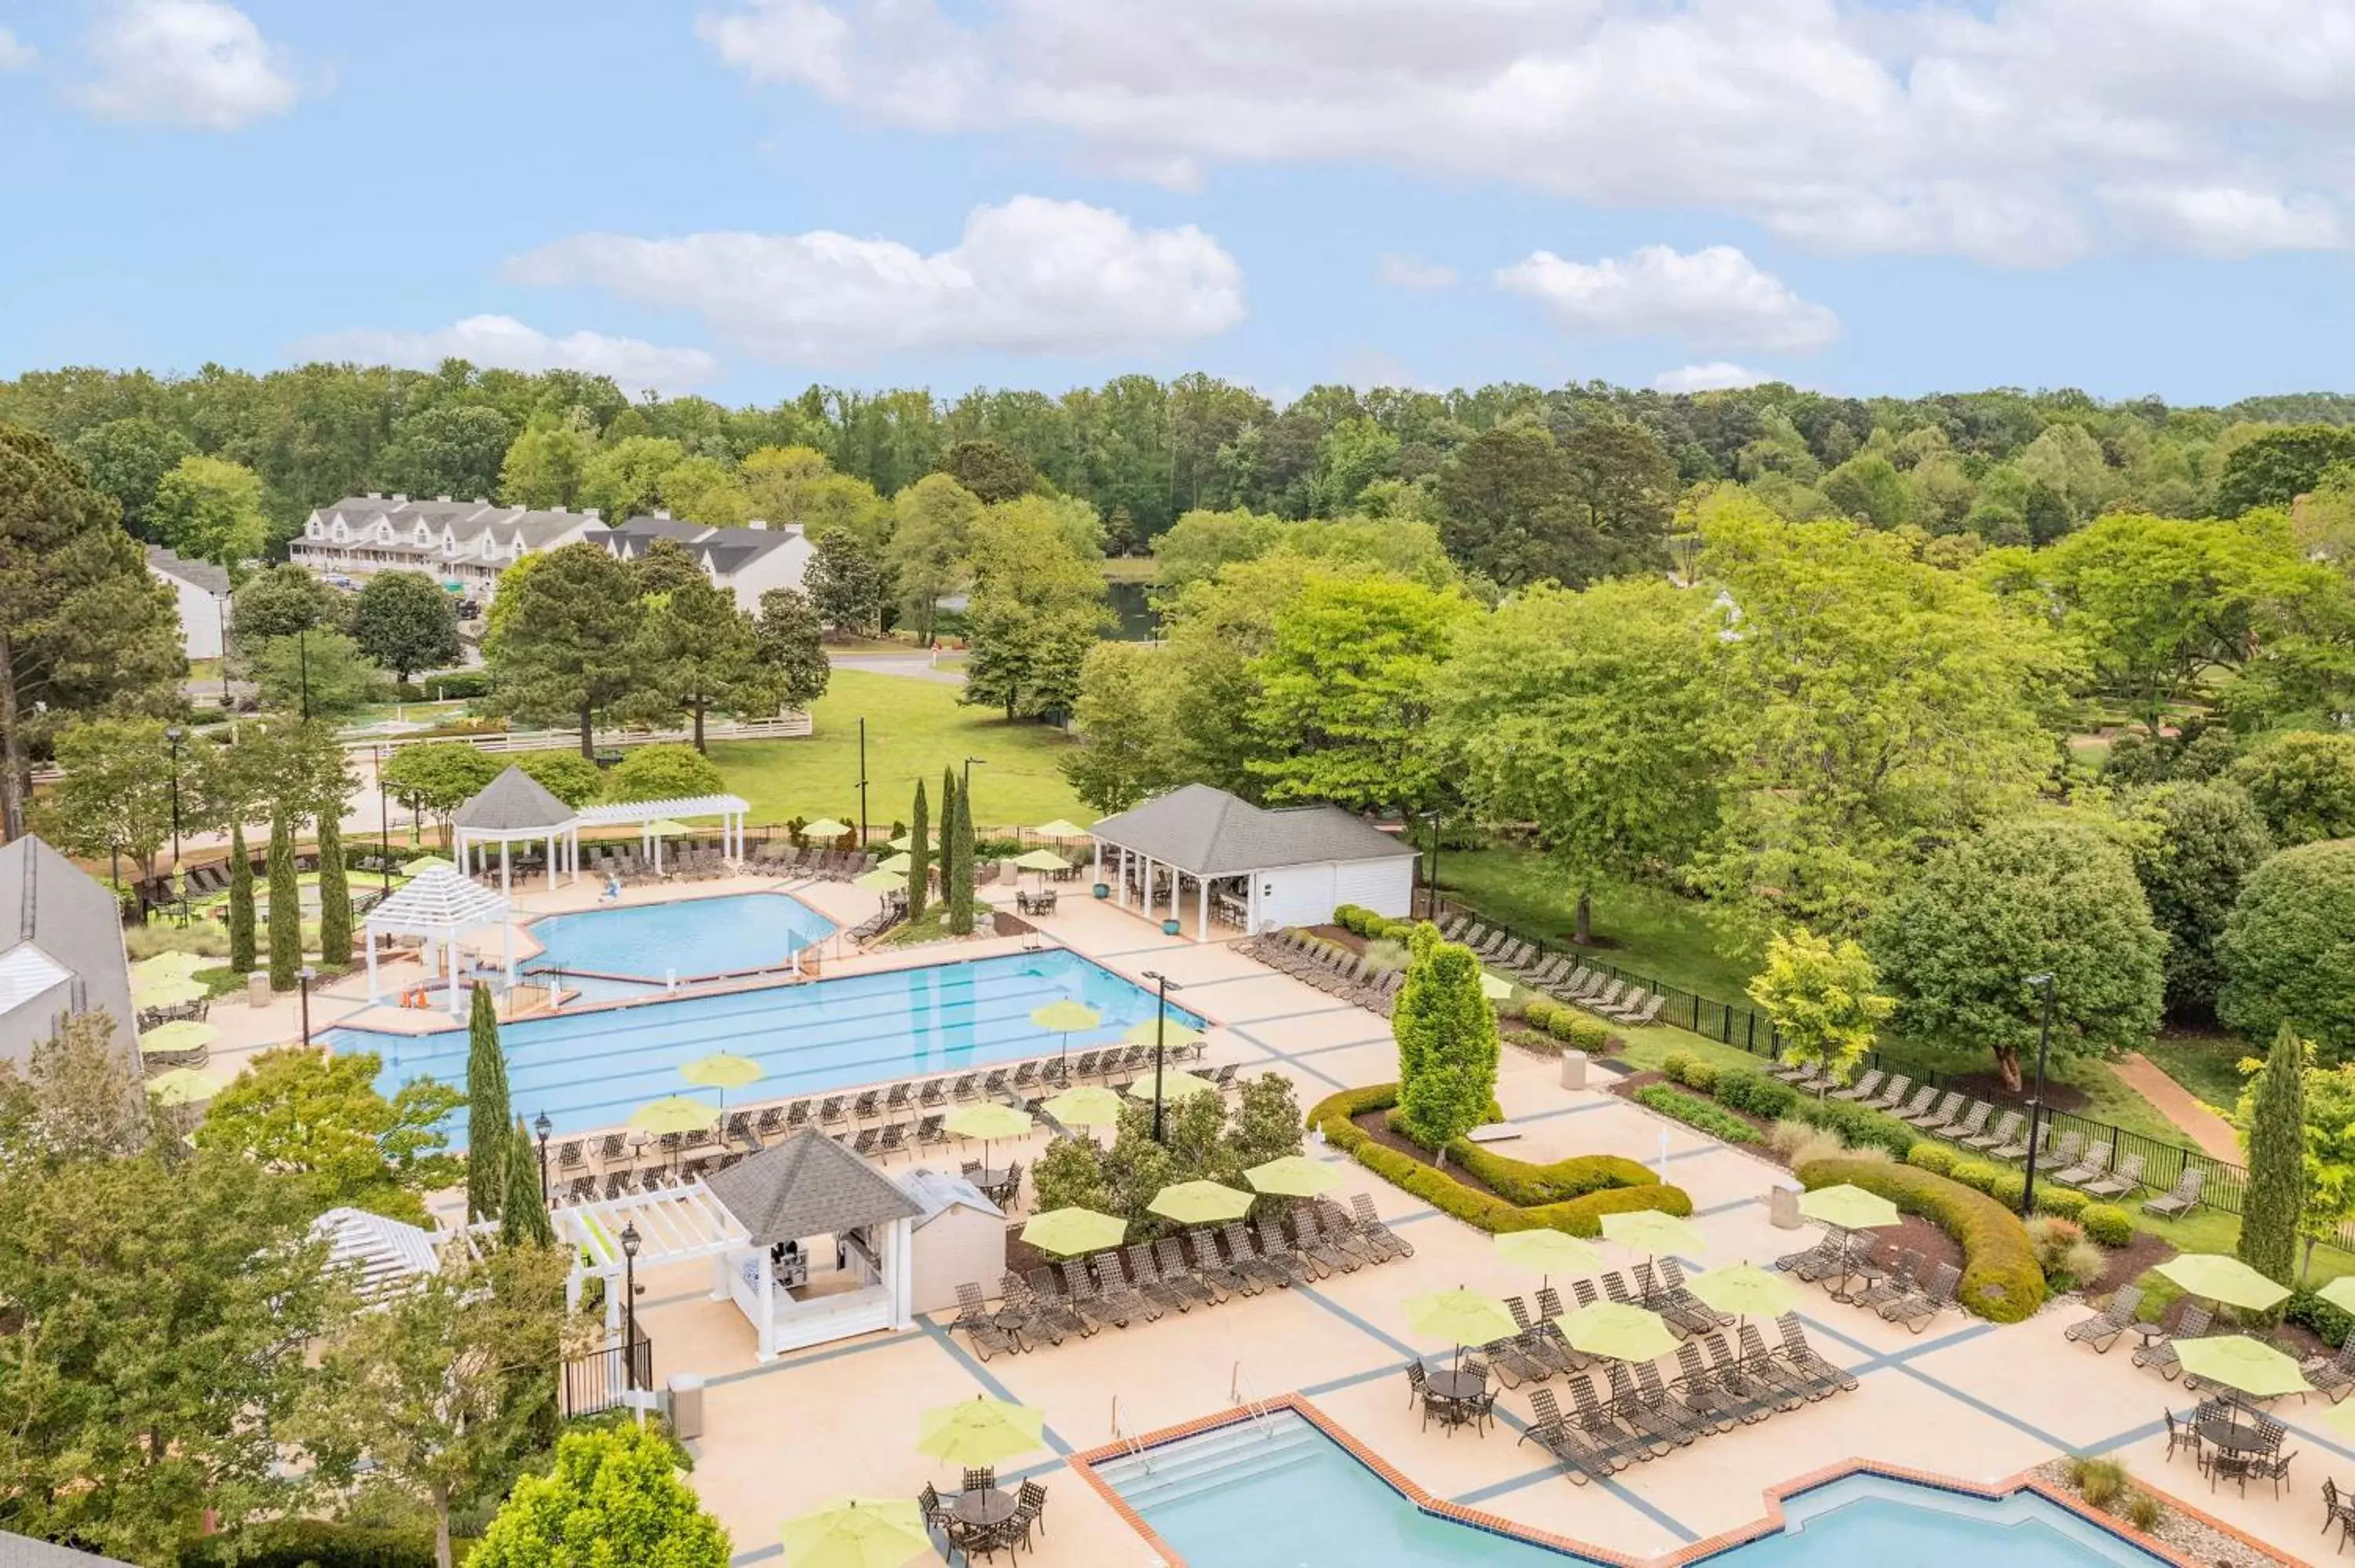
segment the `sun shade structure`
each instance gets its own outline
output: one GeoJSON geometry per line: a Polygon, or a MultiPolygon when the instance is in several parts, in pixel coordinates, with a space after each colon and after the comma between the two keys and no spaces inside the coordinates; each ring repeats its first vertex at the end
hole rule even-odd
{"type": "Polygon", "coordinates": [[[892,852],[904,853],[912,851],[912,836],[904,833],[887,842],[884,847],[892,852]]]}
{"type": "Polygon", "coordinates": [[[180,1020],[163,1023],[140,1034],[138,1044],[143,1056],[177,1055],[194,1052],[208,1046],[220,1036],[220,1029],[209,1023],[192,1020],[180,1020]]]}
{"type": "Polygon", "coordinates": [[[723,1090],[744,1087],[761,1080],[766,1073],[758,1062],[725,1052],[719,1052],[693,1060],[681,1068],[681,1075],[690,1083],[723,1090]]]}
{"type": "Polygon", "coordinates": [[[1796,1308],[1801,1296],[1796,1287],[1787,1277],[1742,1263],[1692,1276],[1686,1284],[1693,1297],[1715,1310],[1742,1316],[1776,1317],[1796,1308]]]}
{"type": "Polygon", "coordinates": [[[1068,1127],[1101,1127],[1116,1125],[1122,1106],[1121,1097],[1105,1088],[1096,1086],[1079,1086],[1058,1094],[1044,1102],[1043,1109],[1058,1122],[1068,1127]]]}
{"type": "Polygon", "coordinates": [[[1014,863],[1019,869],[1035,872],[1050,873],[1066,869],[1069,863],[1064,857],[1053,852],[1041,849],[1028,852],[1017,857],[1014,863]]]}
{"type": "Polygon", "coordinates": [[[1519,1334],[1519,1327],[1502,1300],[1460,1287],[1407,1298],[1401,1305],[1406,1322],[1413,1331],[1459,1346],[1482,1344],[1519,1334]]]}
{"type": "Polygon", "coordinates": [[[1102,1021],[1102,1014],[1098,1010],[1070,999],[1062,999],[1044,1004],[1029,1014],[1030,1022],[1042,1029],[1066,1034],[1095,1028],[1102,1021]]]}
{"type": "Polygon", "coordinates": [[[166,975],[135,980],[131,992],[133,1003],[141,1007],[176,1006],[205,998],[208,987],[185,975],[166,975]]]}
{"type": "Polygon", "coordinates": [[[1301,1155],[1285,1156],[1246,1170],[1243,1176],[1258,1192],[1280,1196],[1312,1197],[1329,1191],[1340,1183],[1340,1175],[1330,1166],[1301,1155]]]}
{"type": "Polygon", "coordinates": [[[512,892],[511,845],[516,842],[544,843],[547,886],[554,891],[566,848],[578,846],[575,810],[512,763],[452,815],[452,854],[461,866],[469,865],[493,843],[497,845],[500,889],[503,894],[512,892]]]}
{"type": "Polygon", "coordinates": [[[650,859],[658,873],[662,868],[662,844],[665,834],[655,831],[656,824],[667,823],[670,834],[692,831],[682,820],[718,817],[722,857],[735,862],[743,858],[745,825],[750,810],[749,801],[730,793],[633,802],[613,802],[582,807],[576,816],[571,870],[578,875],[578,829],[637,828],[640,856],[650,859]]]}
{"type": "Polygon", "coordinates": [[[1059,840],[1067,840],[1087,836],[1089,832],[1087,828],[1064,819],[1057,819],[1034,828],[1033,832],[1043,837],[1059,840]]]}
{"type": "Polygon", "coordinates": [[[1509,998],[1515,989],[1512,983],[1484,970],[1480,978],[1480,985],[1483,994],[1491,1001],[1498,1001],[1509,998]]]}
{"type": "Polygon", "coordinates": [[[516,982],[510,903],[505,895],[482,886],[451,870],[435,870],[418,875],[368,912],[365,918],[368,1000],[372,1004],[382,1001],[378,970],[378,938],[402,936],[422,938],[427,972],[438,983],[447,959],[446,1012],[460,1014],[462,966],[457,949],[460,940],[473,932],[496,927],[500,931],[502,963],[509,987],[516,982]]]}
{"type": "Polygon", "coordinates": [[[879,867],[865,873],[853,879],[851,885],[862,891],[887,894],[903,892],[908,885],[908,879],[899,873],[879,867]]]}
{"type": "Polygon", "coordinates": [[[1631,1304],[1604,1301],[1582,1307],[1555,1319],[1571,1347],[1583,1353],[1625,1361],[1646,1361],[1671,1353],[1678,1341],[1658,1314],[1631,1304]]]}
{"type": "Polygon", "coordinates": [[[1254,1195],[1205,1179],[1171,1185],[1161,1190],[1148,1204],[1148,1212],[1184,1224],[1214,1224],[1241,1219],[1251,1209],[1254,1195]]]}
{"type": "Polygon", "coordinates": [[[1124,1043],[1151,1046],[1158,1044],[1172,1052],[1190,1048],[1206,1038],[1204,1034],[1173,1020],[1165,1022],[1149,1017],[1135,1024],[1121,1037],[1124,1043]]]}
{"type": "Polygon", "coordinates": [[[207,966],[208,960],[197,954],[168,949],[134,963],[129,969],[133,984],[170,978],[189,978],[198,969],[207,966]]]}
{"type": "Polygon", "coordinates": [[[1855,1185],[1844,1183],[1806,1192],[1799,1200],[1798,1210],[1805,1217],[1846,1229],[1879,1228],[1899,1224],[1902,1217],[1892,1202],[1855,1185]]]}
{"type": "Polygon", "coordinates": [[[2184,1254],[2158,1266],[2158,1272],[2193,1296],[2236,1308],[2263,1311],[2281,1302],[2292,1293],[2236,1257],[2221,1255],[2184,1254]]]}
{"type": "Polygon", "coordinates": [[[675,1096],[659,1098],[641,1107],[627,1118],[627,1125],[641,1131],[660,1135],[702,1130],[714,1126],[719,1115],[717,1108],[698,1101],[675,1096]]]}
{"type": "Polygon", "coordinates": [[[1541,1228],[1497,1234],[1494,1247],[1498,1257],[1521,1268],[1548,1277],[1554,1273],[1567,1274],[1598,1268],[1603,1261],[1602,1255],[1587,1243],[1558,1230],[1541,1228]]]}
{"type": "Polygon", "coordinates": [[[327,1268],[342,1277],[362,1302],[375,1302],[409,1290],[420,1279],[441,1271],[441,1255],[434,1234],[416,1226],[350,1207],[329,1209],[312,1224],[312,1234],[327,1244],[327,1268]]]}
{"type": "Polygon", "coordinates": [[[1044,1446],[1044,1414],[1033,1408],[981,1396],[922,1413],[917,1452],[954,1467],[994,1466],[1044,1446]]]}
{"type": "Polygon", "coordinates": [[[879,869],[905,877],[912,869],[912,859],[908,853],[900,853],[890,855],[879,863],[879,869]]]}
{"type": "Polygon", "coordinates": [[[758,1355],[763,1361],[784,1351],[875,1331],[902,1331],[911,1327],[912,1226],[923,1207],[870,1162],[813,1128],[794,1134],[706,1179],[704,1188],[749,1235],[749,1248],[724,1256],[715,1266],[715,1293],[731,1296],[759,1331],[758,1355]],[[779,1285],[774,1249],[785,1243],[830,1236],[857,1287],[794,1295],[795,1285],[779,1285]]]}
{"type": "Polygon", "coordinates": [[[1604,1214],[1602,1219],[1602,1234],[1607,1239],[1636,1250],[1655,1255],[1701,1250],[1705,1244],[1698,1229],[1683,1219],[1657,1211],[1644,1210],[1604,1214]]]}
{"type": "Polygon", "coordinates": [[[225,1081],[210,1074],[191,1068],[178,1068],[159,1075],[145,1083],[146,1093],[160,1105],[173,1107],[199,1103],[214,1097],[225,1086],[225,1081]]]}
{"type": "Polygon", "coordinates": [[[2321,1299],[2341,1310],[2355,1314],[2355,1275],[2338,1277],[2325,1284],[2317,1293],[2321,1299]]]}
{"type": "Polygon", "coordinates": [[[1095,1252],[1118,1245],[1125,1235],[1127,1221],[1082,1207],[1066,1207],[1034,1215],[1022,1228],[1021,1240],[1040,1250],[1063,1257],[1095,1252]]]}
{"type": "Polygon", "coordinates": [[[2259,1399],[2311,1392],[2311,1386],[2293,1360],[2262,1342],[2242,1335],[2227,1334],[2173,1342],[2184,1372],[2259,1399]]]}
{"type": "Polygon", "coordinates": [[[943,1124],[946,1130],[957,1136],[990,1140],[1025,1136],[1033,1129],[1033,1119],[1027,1112],[1000,1103],[983,1102],[960,1107],[948,1114],[943,1124]]]}
{"type": "Polygon", "coordinates": [[[783,1559],[789,1568],[903,1568],[917,1556],[933,1557],[936,1552],[916,1504],[900,1499],[841,1499],[830,1502],[811,1513],[784,1522],[782,1532],[783,1559]]]}
{"type": "Polygon", "coordinates": [[[1098,821],[1089,832],[1094,846],[1094,881],[1112,885],[1115,906],[1135,909],[1149,920],[1193,918],[1198,940],[1208,940],[1215,899],[1230,922],[1254,932],[1274,926],[1327,921],[1338,904],[1355,903],[1395,917],[1408,914],[1417,853],[1412,845],[1335,805],[1316,803],[1266,810],[1208,785],[1191,784],[1098,821]]]}
{"type": "Polygon", "coordinates": [[[853,831],[850,825],[830,818],[822,818],[805,825],[803,831],[805,838],[833,840],[853,831]]]}
{"type": "MultiPolygon", "coordinates": [[[[1186,1072],[1164,1068],[1158,1075],[1158,1097],[1165,1101],[1175,1101],[1204,1094],[1215,1095],[1219,1092],[1216,1085],[1211,1081],[1186,1072]]],[[[1130,1086],[1128,1092],[1132,1097],[1149,1102],[1156,1098],[1156,1074],[1149,1072],[1130,1086]]]]}

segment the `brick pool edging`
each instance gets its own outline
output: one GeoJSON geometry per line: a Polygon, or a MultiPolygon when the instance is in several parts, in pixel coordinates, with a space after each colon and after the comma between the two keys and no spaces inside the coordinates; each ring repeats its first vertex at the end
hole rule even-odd
{"type": "MultiPolygon", "coordinates": [[[[2178,1568],[2203,1568],[2199,1561],[2093,1506],[2030,1469],[1989,1486],[1867,1458],[1847,1458],[1769,1489],[1762,1495],[1766,1510],[1761,1517],[1665,1554],[1642,1559],[1531,1527],[1431,1494],[1359,1442],[1303,1395],[1287,1393],[1071,1454],[1066,1463],[1169,1568],[1187,1568],[1186,1562],[1098,1471],[1096,1465],[1249,1421],[1270,1411],[1288,1411],[1305,1420],[1423,1513],[1610,1568],[1689,1568],[1785,1530],[1788,1499],[1854,1476],[1875,1476],[1994,1502],[2025,1490],[2178,1568]]],[[[2137,1481],[2135,1485],[2167,1507],[2273,1561],[2293,1564],[2297,1561],[2163,1489],[2137,1481]]]]}

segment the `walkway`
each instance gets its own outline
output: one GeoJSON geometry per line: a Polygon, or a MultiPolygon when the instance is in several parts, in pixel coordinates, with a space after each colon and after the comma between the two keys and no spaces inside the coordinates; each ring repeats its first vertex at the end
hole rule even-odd
{"type": "Polygon", "coordinates": [[[2220,1113],[2193,1095],[2139,1053],[2129,1053],[2113,1064],[2116,1075],[2129,1087],[2145,1097],[2179,1129],[2191,1138],[2200,1149],[2212,1158],[2236,1165],[2243,1162],[2244,1155],[2234,1128],[2220,1113]]]}

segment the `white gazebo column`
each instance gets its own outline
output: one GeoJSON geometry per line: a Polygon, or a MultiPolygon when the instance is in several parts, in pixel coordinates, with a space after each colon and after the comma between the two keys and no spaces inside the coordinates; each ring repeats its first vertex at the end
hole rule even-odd
{"type": "Polygon", "coordinates": [[[366,957],[368,981],[368,1001],[373,1006],[379,1001],[378,943],[375,931],[367,931],[367,952],[366,957]]]}
{"type": "Polygon", "coordinates": [[[499,839],[500,863],[500,885],[502,895],[511,894],[511,872],[510,842],[505,835],[499,839]]]}
{"type": "Polygon", "coordinates": [[[1198,875],[1198,941],[1207,942],[1209,919],[1210,892],[1210,880],[1207,876],[1198,875]]]}
{"type": "Polygon", "coordinates": [[[759,1278],[758,1298],[760,1308],[757,1359],[764,1362],[773,1360],[776,1354],[776,1329],[774,1307],[775,1277],[773,1253],[766,1247],[756,1247],[759,1256],[759,1278]]]}
{"type": "Polygon", "coordinates": [[[457,935],[453,930],[442,944],[448,965],[447,1010],[453,1017],[460,1016],[460,1004],[459,978],[460,965],[457,935]]]}
{"type": "Polygon", "coordinates": [[[1155,877],[1155,862],[1148,853],[1142,856],[1142,875],[1143,914],[1149,923],[1156,918],[1157,891],[1155,877]]]}
{"type": "Polygon", "coordinates": [[[1092,838],[1092,869],[1091,879],[1092,885],[1102,885],[1104,879],[1103,868],[1103,847],[1102,842],[1092,838]]]}
{"type": "Polygon", "coordinates": [[[557,889],[558,884],[559,835],[551,830],[547,841],[547,889],[552,892],[557,889]]]}

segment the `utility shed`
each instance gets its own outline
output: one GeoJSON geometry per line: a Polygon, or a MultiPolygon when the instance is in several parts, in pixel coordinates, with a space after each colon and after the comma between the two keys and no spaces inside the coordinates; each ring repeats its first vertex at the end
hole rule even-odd
{"type": "Polygon", "coordinates": [[[955,1308],[957,1285],[975,1282],[991,1295],[1007,1266],[1007,1219],[1002,1210],[963,1176],[920,1168],[899,1178],[899,1185],[922,1210],[913,1221],[911,1309],[919,1315],[955,1308]]]}

